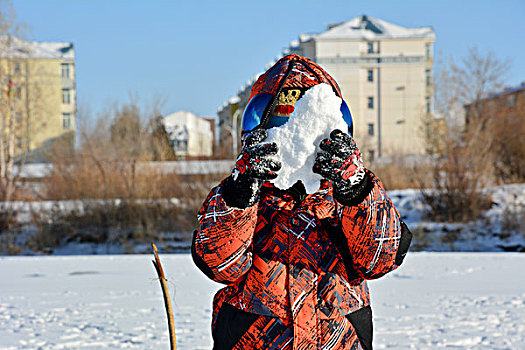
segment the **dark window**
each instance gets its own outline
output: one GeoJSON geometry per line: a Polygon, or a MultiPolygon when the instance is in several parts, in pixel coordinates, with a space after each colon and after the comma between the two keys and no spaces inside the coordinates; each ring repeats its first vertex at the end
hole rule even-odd
{"type": "Polygon", "coordinates": [[[373,82],[374,81],[373,74],[373,70],[368,70],[367,73],[367,79],[369,82],[373,82]]]}
{"type": "Polygon", "coordinates": [[[374,44],[373,42],[369,42],[367,43],[368,51],[369,54],[374,53],[374,44]]]}
{"type": "Polygon", "coordinates": [[[516,94],[511,94],[513,95],[509,95],[507,101],[508,107],[512,108],[513,107],[514,107],[516,102],[517,96],[516,94]]]}
{"type": "Polygon", "coordinates": [[[425,72],[426,86],[430,86],[431,84],[431,73],[430,69],[426,69],[425,72]]]}
{"type": "Polygon", "coordinates": [[[17,74],[21,72],[21,69],[20,62],[15,62],[14,65],[14,73],[17,74]]]}
{"type": "Polygon", "coordinates": [[[68,129],[71,128],[71,113],[63,113],[62,116],[62,125],[64,129],[68,129]]]}
{"type": "Polygon", "coordinates": [[[186,152],[188,147],[188,141],[184,139],[179,139],[181,140],[175,140],[174,143],[174,147],[175,151],[186,152]]]}
{"type": "Polygon", "coordinates": [[[70,77],[70,64],[66,63],[62,63],[61,66],[61,74],[62,78],[69,79],[70,77]]]}
{"type": "Polygon", "coordinates": [[[430,97],[427,97],[425,98],[426,102],[426,113],[431,113],[431,101],[430,97]]]}
{"type": "Polygon", "coordinates": [[[431,58],[432,54],[432,48],[431,43],[426,43],[425,46],[425,54],[427,59],[431,58]]]}
{"type": "Polygon", "coordinates": [[[373,123],[369,123],[368,126],[368,135],[373,136],[374,134],[374,125],[373,123]]]}
{"type": "Polygon", "coordinates": [[[22,97],[22,89],[21,87],[17,87],[15,91],[15,96],[17,99],[21,99],[22,97]]]}
{"type": "Polygon", "coordinates": [[[374,98],[372,97],[368,97],[368,107],[369,109],[373,109],[374,107],[374,98]]]}
{"type": "Polygon", "coordinates": [[[374,160],[374,156],[375,156],[374,150],[369,150],[368,153],[368,159],[369,157],[368,161],[372,161],[374,160]]]}
{"type": "Polygon", "coordinates": [[[71,102],[71,98],[70,89],[62,89],[62,103],[65,104],[70,104],[71,102]]]}

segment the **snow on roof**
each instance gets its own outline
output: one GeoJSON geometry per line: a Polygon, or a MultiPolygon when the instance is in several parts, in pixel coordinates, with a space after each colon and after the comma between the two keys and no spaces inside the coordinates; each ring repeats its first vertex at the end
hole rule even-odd
{"type": "MultiPolygon", "coordinates": [[[[408,28],[396,25],[374,17],[363,15],[354,18],[346,22],[329,26],[328,30],[314,37],[324,39],[349,38],[367,39],[368,40],[376,38],[425,38],[434,39],[435,35],[432,27],[408,28]]],[[[302,40],[300,35],[300,40],[302,40]]]]}
{"type": "Polygon", "coordinates": [[[251,92],[251,88],[253,85],[257,80],[263,73],[257,73],[245,82],[238,91],[238,96],[239,96],[246,92],[247,89],[250,89],[251,92]]]}
{"type": "Polygon", "coordinates": [[[299,36],[299,41],[302,42],[306,42],[310,40],[316,36],[316,34],[312,34],[300,33],[299,36]]]}
{"type": "Polygon", "coordinates": [[[240,98],[237,96],[233,96],[229,98],[228,103],[234,105],[232,104],[236,104],[240,102],[240,98]]]}
{"type": "Polygon", "coordinates": [[[263,74],[264,73],[258,73],[254,75],[242,85],[238,91],[237,95],[231,97],[220,106],[217,109],[217,114],[221,113],[224,109],[228,107],[228,105],[240,103],[241,101],[240,95],[245,92],[246,89],[251,89],[252,86],[259,77],[259,76],[263,74]]]}
{"type": "Polygon", "coordinates": [[[300,45],[300,44],[299,40],[292,40],[291,42],[290,40],[289,47],[294,48],[299,47],[300,45]]]}
{"type": "Polygon", "coordinates": [[[228,103],[229,102],[224,102],[217,110],[217,113],[221,113],[226,107],[227,109],[228,103]]]}
{"type": "Polygon", "coordinates": [[[198,117],[197,115],[193,113],[188,111],[181,110],[167,115],[162,119],[166,120],[181,119],[190,118],[194,118],[198,117]]]}
{"type": "Polygon", "coordinates": [[[522,82],[520,85],[512,87],[506,88],[503,91],[495,93],[490,94],[486,99],[494,98],[497,97],[512,93],[523,90],[525,90],[525,82],[522,82]]]}
{"type": "Polygon", "coordinates": [[[205,132],[206,126],[211,124],[211,120],[197,115],[193,113],[186,111],[181,110],[177,112],[169,114],[162,118],[162,122],[166,130],[170,135],[177,130],[185,127],[192,130],[201,130],[201,132],[205,132]]]}
{"type": "Polygon", "coordinates": [[[0,44],[1,44],[8,49],[1,53],[3,57],[7,56],[15,58],[32,58],[55,59],[61,59],[74,60],[75,57],[73,44],[69,42],[38,42],[26,41],[16,37],[5,35],[0,36],[0,44]]]}

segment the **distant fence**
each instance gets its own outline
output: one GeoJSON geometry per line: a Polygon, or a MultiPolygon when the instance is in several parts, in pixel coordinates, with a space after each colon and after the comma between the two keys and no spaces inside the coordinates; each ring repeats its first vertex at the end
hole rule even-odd
{"type": "MultiPolygon", "coordinates": [[[[202,175],[225,174],[230,172],[234,164],[234,160],[211,160],[207,161],[177,161],[155,162],[141,162],[137,164],[137,170],[152,170],[164,174],[195,175],[202,175]]],[[[48,176],[53,171],[53,164],[47,163],[37,163],[33,164],[26,164],[21,167],[15,167],[14,172],[15,176],[26,181],[38,181],[48,176]]]]}

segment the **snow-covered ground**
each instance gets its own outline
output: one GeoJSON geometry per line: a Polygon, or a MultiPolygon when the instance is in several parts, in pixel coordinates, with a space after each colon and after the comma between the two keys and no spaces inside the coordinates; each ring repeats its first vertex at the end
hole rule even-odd
{"type": "Polygon", "coordinates": [[[426,209],[420,191],[416,189],[395,190],[387,192],[403,219],[414,234],[414,239],[410,248],[414,250],[433,251],[493,252],[504,251],[525,252],[525,183],[492,187],[485,190],[492,202],[490,208],[484,212],[478,220],[465,223],[452,223],[432,222],[425,218],[426,209]]]}
{"type": "MultiPolygon", "coordinates": [[[[168,334],[160,287],[155,274],[150,255],[94,256],[4,257],[0,258],[0,349],[169,349],[168,334]]],[[[422,253],[409,253],[401,269],[370,283],[375,321],[375,348],[408,349],[525,349],[525,255],[516,253],[422,253]]],[[[220,285],[207,280],[194,266],[188,254],[160,255],[174,295],[178,349],[211,349],[210,328],[211,298],[220,285]]]]}

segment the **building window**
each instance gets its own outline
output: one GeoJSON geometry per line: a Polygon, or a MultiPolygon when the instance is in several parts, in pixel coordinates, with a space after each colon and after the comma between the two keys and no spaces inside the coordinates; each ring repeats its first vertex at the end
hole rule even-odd
{"type": "Polygon", "coordinates": [[[15,98],[20,99],[22,98],[22,89],[21,87],[17,87],[15,90],[15,98]]]}
{"type": "Polygon", "coordinates": [[[425,46],[425,55],[427,59],[430,59],[432,55],[432,44],[430,43],[426,43],[425,46]]]}
{"type": "Polygon", "coordinates": [[[186,140],[180,140],[176,142],[178,143],[177,148],[180,151],[187,152],[188,145],[188,141],[186,140]]]}
{"type": "Polygon", "coordinates": [[[62,89],[62,103],[65,104],[70,104],[71,102],[70,89],[62,89]]]}
{"type": "Polygon", "coordinates": [[[368,109],[373,109],[374,107],[374,98],[372,97],[368,97],[368,109]]]}
{"type": "Polygon", "coordinates": [[[509,108],[513,108],[514,107],[516,103],[517,96],[516,94],[512,94],[508,96],[507,100],[507,104],[509,108]]]}
{"type": "Polygon", "coordinates": [[[426,86],[430,86],[431,84],[431,73],[430,69],[426,69],[425,72],[425,78],[426,86]]]}
{"type": "Polygon", "coordinates": [[[188,140],[184,139],[179,139],[181,140],[174,140],[170,141],[170,143],[173,149],[177,152],[187,152],[188,144],[188,140]]]}
{"type": "Polygon", "coordinates": [[[22,148],[22,138],[20,137],[16,137],[16,147],[20,149],[22,148]]]}
{"type": "Polygon", "coordinates": [[[17,74],[21,73],[21,69],[20,62],[15,62],[14,65],[14,73],[17,74]]]}
{"type": "Polygon", "coordinates": [[[368,82],[372,82],[374,81],[373,74],[373,69],[372,71],[371,69],[367,71],[367,78],[368,82]]]}
{"type": "Polygon", "coordinates": [[[71,113],[63,113],[62,116],[62,123],[63,129],[70,129],[71,127],[71,113]]]}
{"type": "Polygon", "coordinates": [[[61,66],[61,74],[62,78],[67,79],[71,78],[70,77],[70,64],[66,63],[62,63],[61,66]]]}
{"type": "Polygon", "coordinates": [[[374,53],[374,43],[372,42],[368,42],[367,45],[368,51],[366,51],[370,54],[374,53]]]}
{"type": "Polygon", "coordinates": [[[431,113],[431,99],[430,97],[426,97],[425,99],[426,103],[425,102],[426,108],[425,106],[426,113],[431,113]]]}
{"type": "Polygon", "coordinates": [[[373,162],[371,161],[375,161],[374,160],[375,155],[374,150],[369,150],[368,153],[368,161],[373,162]]]}
{"type": "Polygon", "coordinates": [[[373,123],[369,123],[368,126],[368,135],[373,136],[374,134],[374,125],[373,123]]]}

